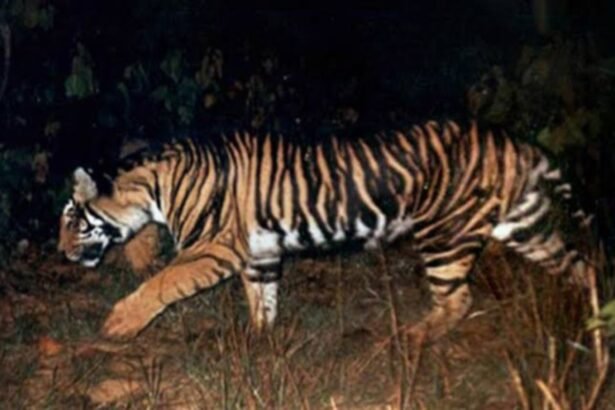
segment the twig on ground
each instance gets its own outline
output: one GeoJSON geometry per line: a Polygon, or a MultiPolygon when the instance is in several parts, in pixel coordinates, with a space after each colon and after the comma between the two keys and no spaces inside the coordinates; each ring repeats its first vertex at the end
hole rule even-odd
{"type": "Polygon", "coordinates": [[[512,380],[513,387],[517,395],[523,409],[524,410],[530,410],[530,404],[528,396],[525,388],[523,385],[522,379],[518,370],[513,364],[511,359],[508,353],[505,355],[507,367],[512,380]]]}
{"type": "MultiPolygon", "coordinates": [[[[595,363],[598,374],[594,383],[592,391],[586,404],[583,406],[584,410],[589,410],[593,409],[602,390],[609,366],[609,353],[608,349],[603,342],[605,337],[604,330],[600,328],[596,328],[592,333],[594,343],[595,359],[595,363]]],[[[591,265],[588,270],[588,277],[590,292],[590,303],[593,315],[597,317],[600,311],[599,301],[597,288],[596,269],[591,265]]]]}
{"type": "Polygon", "coordinates": [[[543,408],[550,408],[554,410],[563,410],[567,408],[562,407],[560,403],[558,402],[550,388],[541,380],[537,379],[535,382],[540,391],[542,392],[546,401],[547,406],[543,404],[543,408]]]}

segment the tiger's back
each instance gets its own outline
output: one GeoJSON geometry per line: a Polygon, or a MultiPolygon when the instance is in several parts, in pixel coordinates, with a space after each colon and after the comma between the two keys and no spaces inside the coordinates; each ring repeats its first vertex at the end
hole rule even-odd
{"type": "MultiPolygon", "coordinates": [[[[300,143],[276,134],[262,137],[239,133],[203,144],[189,139],[169,146],[155,157],[143,157],[139,164],[119,173],[113,180],[112,193],[100,196],[96,181],[82,171],[76,174],[75,195],[64,214],[60,231],[70,231],[86,256],[91,242],[102,252],[109,243],[124,241],[150,220],[167,225],[176,242],[179,254],[172,263],[115,306],[103,329],[110,336],[133,336],[167,306],[236,273],[241,275],[249,302],[252,320],[257,330],[275,321],[281,260],[286,253],[307,249],[332,248],[349,241],[361,242],[369,249],[411,234],[422,257],[433,298],[433,308],[413,330],[437,338],[460,321],[470,308],[471,296],[467,279],[476,258],[488,238],[495,238],[555,274],[572,268],[582,277],[585,265],[581,253],[567,248],[568,240],[553,222],[555,204],[570,197],[570,185],[561,182],[561,174],[536,147],[514,141],[502,133],[480,132],[475,124],[464,130],[454,123],[430,123],[413,127],[408,133],[392,132],[354,140],[334,137],[320,142],[300,143]],[[86,220],[88,229],[80,229],[76,219],[86,220]],[[106,237],[104,244],[91,237],[106,237]]],[[[73,250],[72,259],[84,262],[73,250]]]]}

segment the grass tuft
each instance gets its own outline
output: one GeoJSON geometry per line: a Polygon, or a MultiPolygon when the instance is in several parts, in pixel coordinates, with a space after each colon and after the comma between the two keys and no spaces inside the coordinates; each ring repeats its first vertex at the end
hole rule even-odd
{"type": "MultiPolygon", "coordinates": [[[[139,281],[127,269],[106,267],[94,273],[78,271],[46,276],[43,289],[12,294],[11,317],[1,335],[0,364],[0,400],[12,408],[68,408],[81,407],[122,408],[309,409],[322,408],[345,409],[389,408],[424,409],[499,409],[503,408],[598,409],[615,400],[615,392],[605,388],[613,374],[608,362],[608,342],[599,330],[592,334],[584,332],[584,322],[597,308],[596,286],[591,296],[569,285],[564,278],[551,277],[497,247],[490,246],[478,263],[473,289],[476,303],[469,317],[443,340],[431,345],[409,343],[403,330],[429,308],[426,286],[417,286],[419,265],[408,247],[401,246],[382,252],[288,260],[281,289],[279,322],[271,332],[257,337],[248,324],[247,306],[239,280],[232,280],[170,308],[134,341],[118,344],[98,340],[97,331],[112,303],[136,287],[139,281]],[[51,348],[41,351],[40,339],[50,340],[51,348]]],[[[53,259],[36,265],[49,272],[61,270],[53,259]]],[[[29,272],[22,274],[32,284],[29,272]]]]}

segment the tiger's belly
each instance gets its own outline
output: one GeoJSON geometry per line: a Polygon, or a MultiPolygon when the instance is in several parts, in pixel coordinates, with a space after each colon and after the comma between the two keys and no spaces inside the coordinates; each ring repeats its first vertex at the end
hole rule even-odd
{"type": "Polygon", "coordinates": [[[284,254],[314,249],[334,249],[345,244],[352,242],[362,243],[365,249],[376,249],[380,244],[391,242],[410,232],[413,226],[413,220],[409,217],[399,218],[388,221],[383,218],[376,223],[374,227],[370,227],[358,218],[352,225],[342,226],[341,222],[333,229],[327,229],[325,233],[317,224],[308,224],[299,229],[292,229],[284,227],[276,231],[260,227],[256,228],[249,236],[249,245],[252,256],[256,258],[276,258],[284,254]]]}

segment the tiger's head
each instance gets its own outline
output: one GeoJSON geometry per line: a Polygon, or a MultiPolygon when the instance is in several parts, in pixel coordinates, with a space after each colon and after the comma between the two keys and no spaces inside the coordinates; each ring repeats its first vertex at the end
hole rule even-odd
{"type": "Polygon", "coordinates": [[[91,175],[82,168],[78,168],[74,171],[73,178],[74,183],[72,197],[65,206],[60,221],[58,250],[64,253],[69,260],[80,263],[85,266],[90,267],[97,266],[109,245],[114,242],[122,242],[129,236],[129,230],[123,227],[115,221],[115,223],[111,221],[107,212],[101,212],[100,205],[99,190],[95,181],[91,175]]]}

